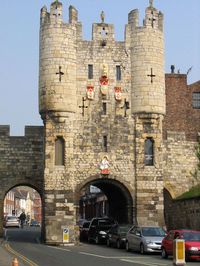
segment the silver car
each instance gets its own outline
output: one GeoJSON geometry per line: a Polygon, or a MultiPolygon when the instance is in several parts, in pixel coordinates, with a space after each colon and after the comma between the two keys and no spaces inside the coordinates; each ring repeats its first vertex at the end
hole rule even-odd
{"type": "Polygon", "coordinates": [[[10,227],[18,227],[18,228],[20,227],[20,223],[18,218],[15,216],[6,216],[4,219],[3,224],[5,228],[10,227]]]}
{"type": "Polygon", "coordinates": [[[126,250],[129,251],[131,250],[138,251],[142,254],[150,252],[161,252],[161,246],[162,240],[166,234],[162,227],[150,226],[134,226],[132,227],[131,227],[126,236],[126,250]]]}

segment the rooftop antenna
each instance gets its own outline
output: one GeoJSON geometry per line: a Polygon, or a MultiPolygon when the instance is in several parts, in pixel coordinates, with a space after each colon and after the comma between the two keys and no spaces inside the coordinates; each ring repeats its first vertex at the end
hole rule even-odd
{"type": "Polygon", "coordinates": [[[193,67],[192,65],[188,70],[186,74],[187,75],[190,73],[193,67]]]}

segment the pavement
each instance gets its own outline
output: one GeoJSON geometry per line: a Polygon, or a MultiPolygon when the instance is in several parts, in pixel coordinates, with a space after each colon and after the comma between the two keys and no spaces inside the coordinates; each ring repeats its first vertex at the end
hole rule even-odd
{"type": "MultiPolygon", "coordinates": [[[[5,247],[6,241],[2,238],[0,238],[0,266],[11,266],[13,265],[12,263],[14,259],[15,257],[16,259],[16,256],[7,251],[5,247]]],[[[25,264],[21,263],[23,262],[19,260],[21,259],[18,259],[19,265],[20,266],[25,266],[25,264]]],[[[13,264],[15,265],[17,264],[13,264]]]]}

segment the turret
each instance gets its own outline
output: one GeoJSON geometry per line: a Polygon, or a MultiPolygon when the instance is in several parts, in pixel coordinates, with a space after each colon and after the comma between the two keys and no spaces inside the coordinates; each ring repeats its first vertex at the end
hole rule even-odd
{"type": "Polygon", "coordinates": [[[51,4],[50,13],[48,13],[46,7],[41,8],[40,29],[40,52],[39,83],[39,110],[42,118],[45,119],[46,115],[59,118],[59,120],[62,120],[71,113],[74,113],[76,109],[76,23],[76,19],[71,14],[72,7],[70,7],[70,22],[74,23],[63,23],[62,16],[62,3],[56,1],[51,4]]]}
{"type": "Polygon", "coordinates": [[[142,28],[138,26],[139,17],[138,10],[134,10],[129,13],[128,22],[128,30],[130,38],[131,58],[131,63],[132,97],[132,113],[135,114],[140,113],[165,114],[165,88],[164,65],[164,49],[163,26],[163,14],[153,7],[152,1],[150,1],[150,5],[146,8],[145,17],[142,28]]]}

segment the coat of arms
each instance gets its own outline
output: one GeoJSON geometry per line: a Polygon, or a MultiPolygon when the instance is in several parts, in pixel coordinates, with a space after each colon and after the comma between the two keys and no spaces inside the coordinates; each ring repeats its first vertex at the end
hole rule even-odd
{"type": "Polygon", "coordinates": [[[115,95],[115,99],[118,101],[121,101],[122,99],[122,91],[121,87],[115,87],[114,90],[115,95]]]}
{"type": "Polygon", "coordinates": [[[94,98],[94,86],[87,86],[87,98],[91,100],[95,99],[94,98]]]}
{"type": "Polygon", "coordinates": [[[101,93],[104,95],[106,95],[108,91],[108,78],[106,76],[102,76],[100,79],[100,85],[101,93]]]}

